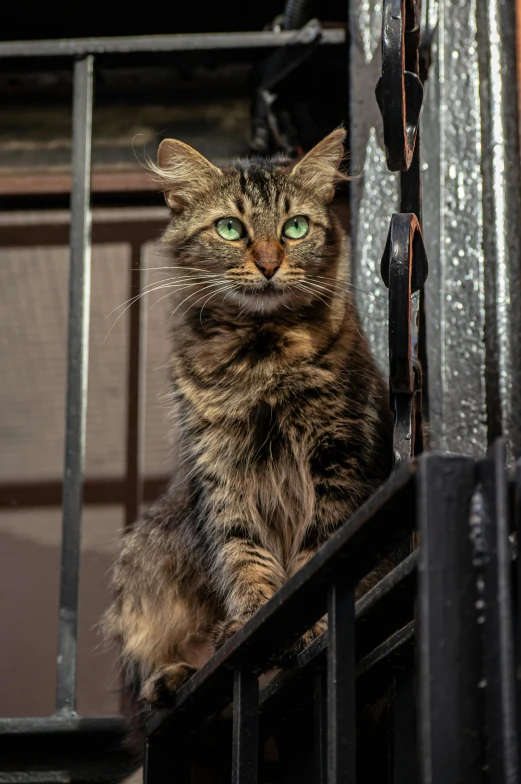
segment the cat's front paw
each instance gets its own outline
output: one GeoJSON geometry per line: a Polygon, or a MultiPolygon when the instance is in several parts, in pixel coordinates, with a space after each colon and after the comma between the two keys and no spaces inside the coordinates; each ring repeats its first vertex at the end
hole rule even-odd
{"type": "Polygon", "coordinates": [[[279,666],[291,666],[294,662],[295,657],[304,650],[327,630],[327,622],[325,619],[321,619],[310,629],[306,632],[283,654],[274,661],[279,666]]]}
{"type": "Polygon", "coordinates": [[[240,616],[219,623],[214,630],[213,641],[215,650],[217,650],[225,644],[238,630],[242,628],[249,619],[249,616],[240,616]]]}
{"type": "Polygon", "coordinates": [[[161,668],[152,674],[145,683],[141,691],[141,698],[154,708],[165,707],[172,703],[176,691],[196,672],[197,669],[186,663],[176,663],[161,668]]]}
{"type": "Polygon", "coordinates": [[[320,620],[298,640],[294,647],[294,652],[298,654],[306,648],[327,630],[327,622],[323,620],[320,620]]]}

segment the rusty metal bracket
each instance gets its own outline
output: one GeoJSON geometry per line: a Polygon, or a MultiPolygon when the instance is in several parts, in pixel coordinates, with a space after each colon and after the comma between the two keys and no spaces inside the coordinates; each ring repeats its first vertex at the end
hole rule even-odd
{"type": "Polygon", "coordinates": [[[421,394],[422,386],[421,365],[418,358],[418,308],[413,299],[425,282],[429,269],[421,230],[417,217],[412,213],[394,213],[392,217],[387,241],[381,265],[382,278],[389,291],[389,383],[392,409],[395,416],[393,448],[395,466],[422,450],[421,406],[421,394]]]}
{"type": "Polygon", "coordinates": [[[419,123],[419,119],[423,98],[423,86],[418,76],[419,68],[420,18],[417,0],[385,0],[383,11],[382,36],[382,75],[378,81],[375,92],[383,120],[387,165],[391,171],[407,171],[412,162],[419,123]]]}

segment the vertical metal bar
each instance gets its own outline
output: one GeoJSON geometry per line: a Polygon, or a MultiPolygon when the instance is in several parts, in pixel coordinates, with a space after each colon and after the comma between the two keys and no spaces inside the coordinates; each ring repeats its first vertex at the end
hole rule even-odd
{"type": "Polygon", "coordinates": [[[479,698],[477,686],[479,678],[479,650],[475,608],[476,594],[469,531],[470,506],[476,478],[474,461],[468,458],[429,454],[420,459],[417,497],[420,540],[419,577],[419,754],[422,784],[458,784],[463,781],[476,782],[481,780],[479,698]]]}
{"type": "Polygon", "coordinates": [[[391,763],[390,780],[393,784],[414,784],[417,780],[417,765],[415,735],[415,716],[414,677],[412,671],[401,671],[394,676],[391,691],[390,714],[390,759],[391,763]]]}
{"type": "Polygon", "coordinates": [[[328,784],[354,784],[356,780],[356,704],[354,600],[354,589],[349,583],[342,581],[333,585],[328,596],[328,644],[327,667],[327,710],[328,784]]]}
{"type": "Polygon", "coordinates": [[[315,675],[314,690],[314,744],[315,766],[315,784],[326,784],[327,780],[327,679],[325,671],[321,671],[315,675]]]}
{"type": "Polygon", "coordinates": [[[153,769],[153,753],[151,747],[151,741],[148,737],[145,742],[144,752],[143,769],[143,784],[155,784],[155,779],[153,769]]]}
{"type": "MultiPolygon", "coordinates": [[[[515,508],[514,512],[517,550],[516,567],[517,597],[516,595],[517,603],[514,624],[517,648],[516,653],[517,707],[517,711],[518,723],[521,718],[521,546],[521,460],[516,463],[514,471],[515,483],[515,493],[514,498],[515,508]]],[[[521,743],[519,743],[518,754],[518,764],[521,772],[521,743]]]]}
{"type": "Polygon", "coordinates": [[[191,766],[189,756],[183,749],[183,739],[178,736],[172,737],[167,732],[152,738],[148,737],[145,743],[143,771],[143,784],[170,784],[174,781],[178,784],[190,784],[191,778],[191,766]]]}
{"type": "Polygon", "coordinates": [[[491,784],[518,784],[518,764],[516,698],[512,615],[511,572],[512,567],[508,537],[508,506],[506,472],[506,441],[499,438],[490,450],[490,455],[481,465],[480,470],[483,498],[483,530],[486,549],[482,573],[483,584],[481,622],[482,636],[485,701],[488,760],[491,784]]]}
{"type": "Polygon", "coordinates": [[[232,784],[256,784],[258,773],[258,711],[259,695],[258,678],[249,672],[241,668],[236,668],[234,675],[233,706],[232,777],[232,784]]]}
{"type": "Polygon", "coordinates": [[[144,442],[146,379],[146,317],[145,298],[140,296],[146,283],[146,271],[143,266],[141,257],[143,248],[138,244],[132,244],[130,262],[130,299],[136,298],[129,310],[128,382],[127,417],[126,496],[125,522],[127,527],[138,519],[143,498],[144,442]]]}
{"type": "Polygon", "coordinates": [[[518,304],[521,297],[521,195],[519,189],[521,166],[519,143],[519,112],[516,54],[516,3],[502,0],[477,0],[477,22],[482,134],[483,213],[484,223],[483,243],[485,262],[485,302],[486,312],[485,331],[487,375],[487,407],[490,443],[495,436],[502,434],[508,438],[509,446],[515,456],[521,456],[521,406],[519,402],[521,391],[521,312],[518,304]]]}
{"type": "Polygon", "coordinates": [[[71,198],[70,260],[68,334],[65,460],[63,495],[63,514],[59,618],[56,706],[57,711],[66,713],[75,711],[76,695],[77,627],[81,524],[87,396],[88,348],[90,289],[90,185],[93,88],[93,57],[89,55],[74,62],[73,105],[72,191],[71,198]]]}
{"type": "Polygon", "coordinates": [[[518,92],[518,105],[521,112],[521,0],[516,0],[516,4],[517,30],[517,70],[518,92]]]}
{"type": "Polygon", "coordinates": [[[418,130],[416,140],[414,154],[409,169],[405,172],[400,172],[400,212],[413,213],[417,216],[418,220],[421,226],[421,192],[420,169],[420,135],[418,130]]]}

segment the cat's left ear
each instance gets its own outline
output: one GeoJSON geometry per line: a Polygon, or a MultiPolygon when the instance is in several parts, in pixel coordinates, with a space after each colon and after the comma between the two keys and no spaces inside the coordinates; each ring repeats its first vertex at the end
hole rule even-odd
{"type": "Polygon", "coordinates": [[[344,148],[343,144],[346,134],[345,129],[339,128],[332,132],[320,142],[295,165],[291,173],[291,177],[299,182],[303,187],[312,191],[327,201],[331,201],[334,196],[335,184],[347,178],[340,173],[338,168],[344,156],[344,148]]]}
{"type": "Polygon", "coordinates": [[[158,166],[151,165],[150,169],[159,181],[164,191],[166,202],[174,211],[178,212],[188,205],[193,198],[207,192],[213,181],[222,175],[221,171],[202,155],[190,146],[178,140],[170,139],[164,139],[161,143],[158,150],[158,166]]]}

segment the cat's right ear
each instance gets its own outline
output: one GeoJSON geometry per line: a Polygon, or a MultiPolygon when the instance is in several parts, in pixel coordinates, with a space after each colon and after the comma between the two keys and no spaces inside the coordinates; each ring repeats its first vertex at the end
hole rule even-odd
{"type": "Polygon", "coordinates": [[[196,150],[181,141],[172,139],[164,139],[159,146],[157,167],[153,164],[149,167],[162,186],[168,206],[176,212],[181,211],[196,196],[208,190],[209,184],[214,180],[222,175],[221,171],[196,150]]]}

